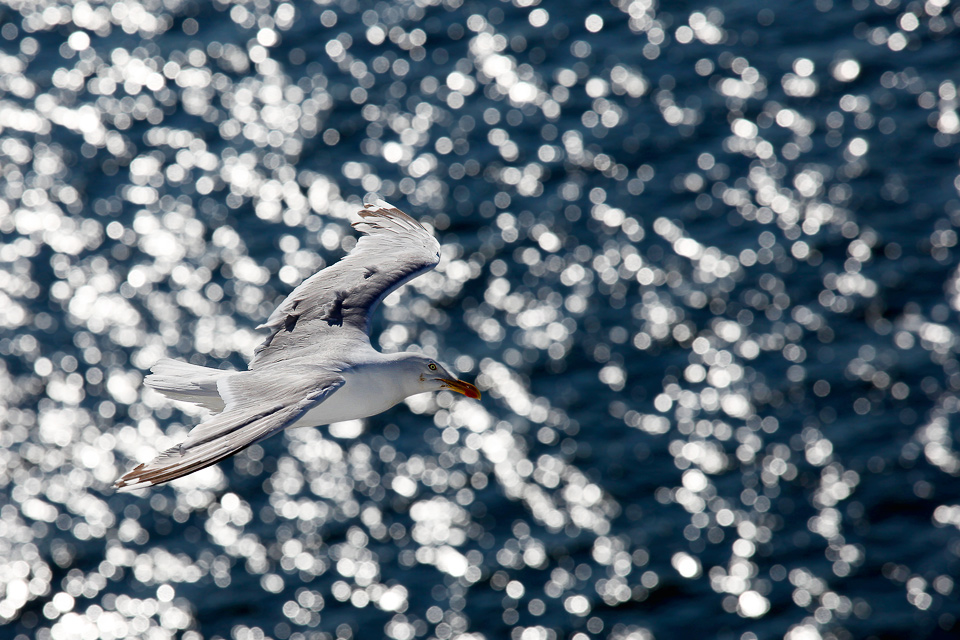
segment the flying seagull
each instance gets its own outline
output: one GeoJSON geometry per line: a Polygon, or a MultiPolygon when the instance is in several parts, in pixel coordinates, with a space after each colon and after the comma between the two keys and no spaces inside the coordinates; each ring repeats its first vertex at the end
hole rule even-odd
{"type": "Polygon", "coordinates": [[[383,354],[372,347],[369,340],[369,320],[378,303],[393,290],[439,264],[440,243],[418,221],[383,202],[382,206],[368,205],[358,213],[362,220],[352,225],[364,234],[346,258],[318,272],[297,286],[260,327],[271,332],[257,348],[247,371],[220,370],[169,359],[159,360],[144,383],[173,399],[193,403],[211,410],[213,415],[190,431],[185,441],[123,475],[114,485],[122,492],[165,483],[214,464],[286,428],[318,426],[376,415],[414,394],[448,389],[477,399],[481,396],[475,385],[456,379],[445,367],[432,358],[416,353],[383,354]]]}

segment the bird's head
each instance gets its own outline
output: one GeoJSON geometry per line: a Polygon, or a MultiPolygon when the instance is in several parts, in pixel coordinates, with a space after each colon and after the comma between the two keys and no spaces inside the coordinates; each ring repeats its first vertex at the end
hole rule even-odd
{"type": "Polygon", "coordinates": [[[417,393],[432,391],[449,390],[462,394],[470,398],[479,399],[481,394],[475,385],[458,379],[441,364],[433,359],[421,354],[408,353],[402,358],[411,375],[416,377],[415,381],[417,393]]]}

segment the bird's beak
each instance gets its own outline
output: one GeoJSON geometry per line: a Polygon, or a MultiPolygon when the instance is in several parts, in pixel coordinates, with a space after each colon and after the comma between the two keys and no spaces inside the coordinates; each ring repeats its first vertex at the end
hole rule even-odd
{"type": "Polygon", "coordinates": [[[469,398],[480,399],[481,396],[479,391],[475,385],[461,380],[440,378],[440,380],[443,384],[442,388],[451,390],[462,394],[469,398]]]}

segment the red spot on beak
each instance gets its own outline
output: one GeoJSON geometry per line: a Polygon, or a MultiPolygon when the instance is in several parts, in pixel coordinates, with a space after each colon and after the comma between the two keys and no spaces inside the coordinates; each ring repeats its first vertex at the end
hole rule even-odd
{"type": "Polygon", "coordinates": [[[476,386],[470,383],[461,380],[441,379],[444,384],[444,387],[464,395],[469,398],[476,399],[480,399],[481,395],[476,386]]]}

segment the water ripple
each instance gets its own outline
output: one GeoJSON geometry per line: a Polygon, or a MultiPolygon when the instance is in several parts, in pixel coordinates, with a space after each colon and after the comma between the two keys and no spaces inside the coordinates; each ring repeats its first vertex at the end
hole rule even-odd
{"type": "Polygon", "coordinates": [[[956,630],[960,544],[957,315],[960,311],[958,101],[951,40],[960,16],[946,1],[745,5],[685,10],[643,0],[557,6],[524,0],[465,4],[458,0],[212,3],[130,1],[9,4],[0,32],[0,492],[0,618],[17,638],[349,639],[355,636],[631,640],[688,635],[723,638],[929,637],[956,630]],[[254,329],[291,288],[353,247],[349,217],[366,199],[390,198],[437,232],[444,244],[439,268],[386,299],[374,338],[385,352],[417,347],[477,379],[485,402],[419,395],[387,415],[274,437],[223,463],[141,496],[117,496],[109,487],[122,470],[181,440],[203,411],[175,405],[141,385],[143,374],[161,356],[240,367],[261,338],[254,329]]]}

